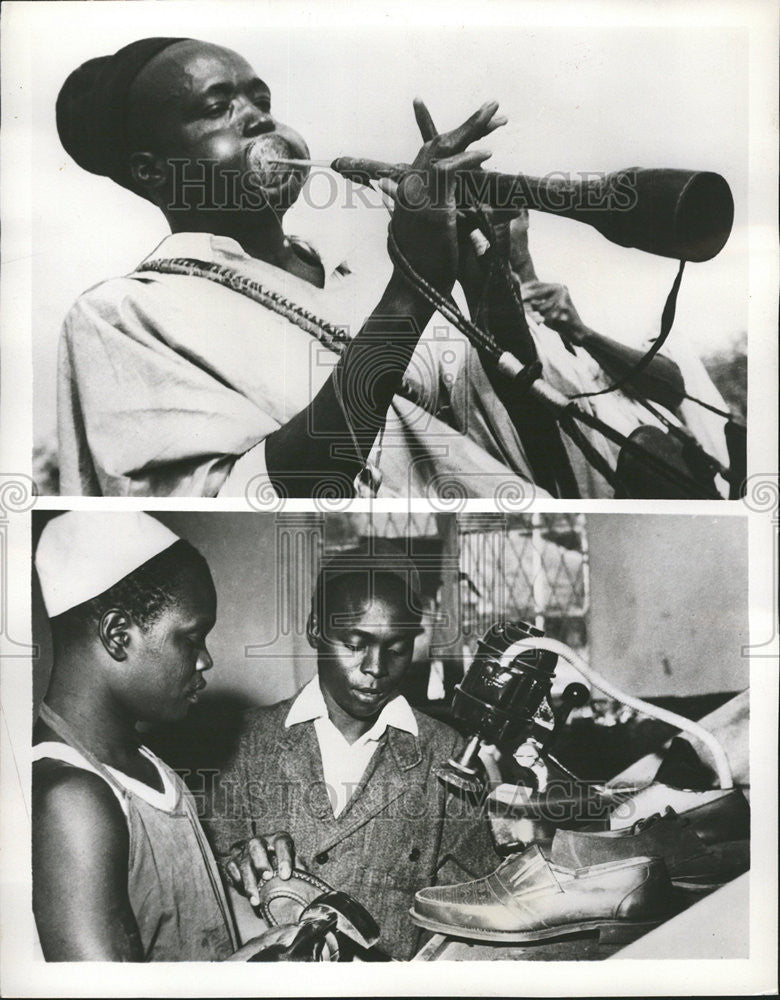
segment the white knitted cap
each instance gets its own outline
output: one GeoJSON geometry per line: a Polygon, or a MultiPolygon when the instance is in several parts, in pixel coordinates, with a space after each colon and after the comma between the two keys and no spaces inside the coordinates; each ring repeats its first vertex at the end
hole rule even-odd
{"type": "Polygon", "coordinates": [[[35,563],[48,616],[52,618],[104,592],[141,565],[179,540],[178,536],[156,519],[143,512],[116,512],[70,511],[50,520],[43,529],[35,556],[35,563]]]}

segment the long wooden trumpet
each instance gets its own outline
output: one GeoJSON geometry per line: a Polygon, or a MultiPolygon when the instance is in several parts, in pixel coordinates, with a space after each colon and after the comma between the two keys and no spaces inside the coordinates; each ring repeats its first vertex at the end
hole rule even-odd
{"type": "MultiPolygon", "coordinates": [[[[717,255],[726,243],[733,225],[734,203],[728,182],[716,172],[632,167],[606,174],[590,174],[575,180],[561,173],[538,177],[481,170],[460,171],[456,177],[456,196],[459,204],[482,204],[497,209],[530,209],[566,217],[590,225],[613,243],[666,257],[695,262],[707,261],[717,255]]],[[[383,178],[398,180],[414,168],[405,163],[391,164],[369,159],[339,157],[330,163],[305,160],[276,159],[275,163],[299,167],[325,166],[353,181],[364,184],[383,178]]]]}

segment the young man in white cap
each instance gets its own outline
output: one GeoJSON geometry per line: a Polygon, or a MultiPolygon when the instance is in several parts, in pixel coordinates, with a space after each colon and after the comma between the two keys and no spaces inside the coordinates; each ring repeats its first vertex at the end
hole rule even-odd
{"type": "MultiPolygon", "coordinates": [[[[49,687],[34,730],[33,773],[33,907],[42,950],[47,961],[244,960],[281,937],[278,928],[239,949],[217,865],[197,819],[194,802],[179,777],[140,743],[136,722],[170,722],[183,718],[205,684],[204,675],[213,665],[205,643],[216,617],[216,595],[207,563],[197,550],[145,513],[68,512],[49,521],[41,534],[35,561],[53,636],[54,660],[49,687]]],[[[293,845],[286,833],[253,840],[240,872],[234,865],[228,872],[250,897],[257,894],[257,880],[272,876],[271,852],[282,879],[291,877],[293,845]]]]}
{"type": "Polygon", "coordinates": [[[239,726],[234,756],[221,773],[207,826],[219,852],[235,849],[237,859],[242,858],[241,839],[250,837],[253,827],[268,828],[282,818],[294,838],[300,863],[334,887],[356,898],[377,919],[381,932],[379,947],[395,959],[411,959],[419,944],[420,933],[408,916],[417,889],[461,880],[463,871],[486,876],[497,864],[487,820],[473,805],[450,796],[435,776],[435,767],[462,750],[463,740],[453,729],[412,709],[398,688],[411,664],[415,636],[420,633],[421,607],[418,572],[409,558],[375,542],[364,549],[336,557],[322,569],[314,592],[308,626],[308,639],[317,656],[317,675],[293,699],[245,713],[239,726]]]}

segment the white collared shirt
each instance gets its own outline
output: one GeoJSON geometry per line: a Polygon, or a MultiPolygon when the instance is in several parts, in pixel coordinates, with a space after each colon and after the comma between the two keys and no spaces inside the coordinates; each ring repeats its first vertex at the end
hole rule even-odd
{"type": "Polygon", "coordinates": [[[324,778],[335,817],[340,815],[363,776],[382,736],[389,725],[417,736],[418,726],[412,710],[405,697],[399,694],[384,706],[373,726],[353,743],[349,743],[330,719],[319,681],[316,676],[301,691],[294,701],[285,721],[285,728],[313,720],[320,749],[324,778]]]}

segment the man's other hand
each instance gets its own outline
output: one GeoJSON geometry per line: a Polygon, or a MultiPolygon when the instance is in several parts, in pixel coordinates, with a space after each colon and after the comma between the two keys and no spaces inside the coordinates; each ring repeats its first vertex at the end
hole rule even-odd
{"type": "Polygon", "coordinates": [[[521,283],[520,288],[523,299],[528,308],[539,315],[546,325],[559,333],[573,344],[583,344],[589,331],[580,318],[574,306],[567,288],[563,285],[534,280],[521,283]]]}
{"type": "Polygon", "coordinates": [[[285,832],[278,832],[270,835],[256,836],[233,845],[229,856],[224,863],[224,868],[236,889],[248,898],[251,905],[256,906],[259,902],[259,891],[258,882],[268,881],[277,874],[285,881],[291,877],[295,859],[294,845],[291,836],[285,832]]]}

